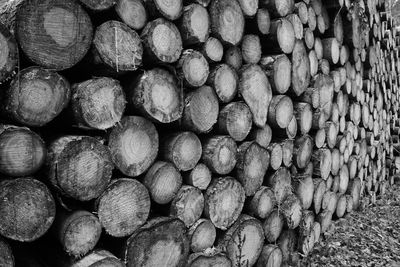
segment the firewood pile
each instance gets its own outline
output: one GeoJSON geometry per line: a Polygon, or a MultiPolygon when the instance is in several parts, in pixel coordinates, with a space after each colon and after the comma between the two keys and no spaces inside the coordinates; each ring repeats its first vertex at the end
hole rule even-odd
{"type": "Polygon", "coordinates": [[[72,267],[107,266],[148,267],[201,266],[278,266],[297,265],[299,257],[308,255],[332,221],[358,209],[363,198],[373,203],[391,185],[400,168],[400,130],[399,103],[400,63],[399,54],[400,36],[381,0],[43,0],[27,0],[6,2],[5,14],[0,15],[0,199],[0,266],[72,267]]]}

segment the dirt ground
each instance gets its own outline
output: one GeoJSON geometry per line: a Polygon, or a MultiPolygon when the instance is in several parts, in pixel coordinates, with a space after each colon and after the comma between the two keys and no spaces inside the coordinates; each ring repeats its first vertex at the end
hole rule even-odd
{"type": "Polygon", "coordinates": [[[381,266],[400,267],[400,185],[398,184],[389,189],[384,197],[379,198],[374,205],[368,204],[364,199],[362,210],[356,211],[333,223],[331,228],[320,240],[319,244],[316,245],[312,253],[308,257],[301,259],[300,266],[381,266]]]}

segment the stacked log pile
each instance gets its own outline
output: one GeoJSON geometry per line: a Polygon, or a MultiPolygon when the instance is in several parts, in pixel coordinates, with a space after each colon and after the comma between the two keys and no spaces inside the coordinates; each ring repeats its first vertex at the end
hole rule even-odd
{"type": "Polygon", "coordinates": [[[279,266],[296,265],[299,257],[309,254],[331,222],[360,207],[362,198],[372,202],[394,182],[393,177],[400,169],[400,92],[400,38],[382,0],[173,0],[24,0],[15,7],[15,21],[6,21],[0,27],[0,174],[0,266],[8,266],[138,266],[279,266]]]}

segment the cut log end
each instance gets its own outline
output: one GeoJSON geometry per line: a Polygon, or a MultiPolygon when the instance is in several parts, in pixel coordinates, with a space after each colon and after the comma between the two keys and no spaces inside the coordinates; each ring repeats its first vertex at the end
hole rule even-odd
{"type": "Polygon", "coordinates": [[[13,76],[18,63],[18,46],[15,39],[8,29],[0,23],[0,84],[13,76]]]}
{"type": "Polygon", "coordinates": [[[173,216],[178,218],[185,223],[186,227],[190,227],[199,219],[202,214],[204,207],[204,198],[202,192],[198,188],[190,186],[184,185],[179,190],[176,195],[171,204],[171,208],[170,214],[173,216]]]}

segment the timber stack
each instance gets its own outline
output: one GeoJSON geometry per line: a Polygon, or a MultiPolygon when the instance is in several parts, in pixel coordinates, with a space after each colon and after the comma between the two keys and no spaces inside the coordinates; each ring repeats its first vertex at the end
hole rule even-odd
{"type": "Polygon", "coordinates": [[[156,267],[203,266],[296,266],[300,256],[308,255],[334,220],[359,209],[362,201],[373,202],[394,183],[394,176],[400,172],[400,36],[382,0],[101,0],[27,0],[8,3],[1,9],[16,15],[1,14],[0,30],[0,218],[0,265],[81,267],[98,266],[156,267]]]}

